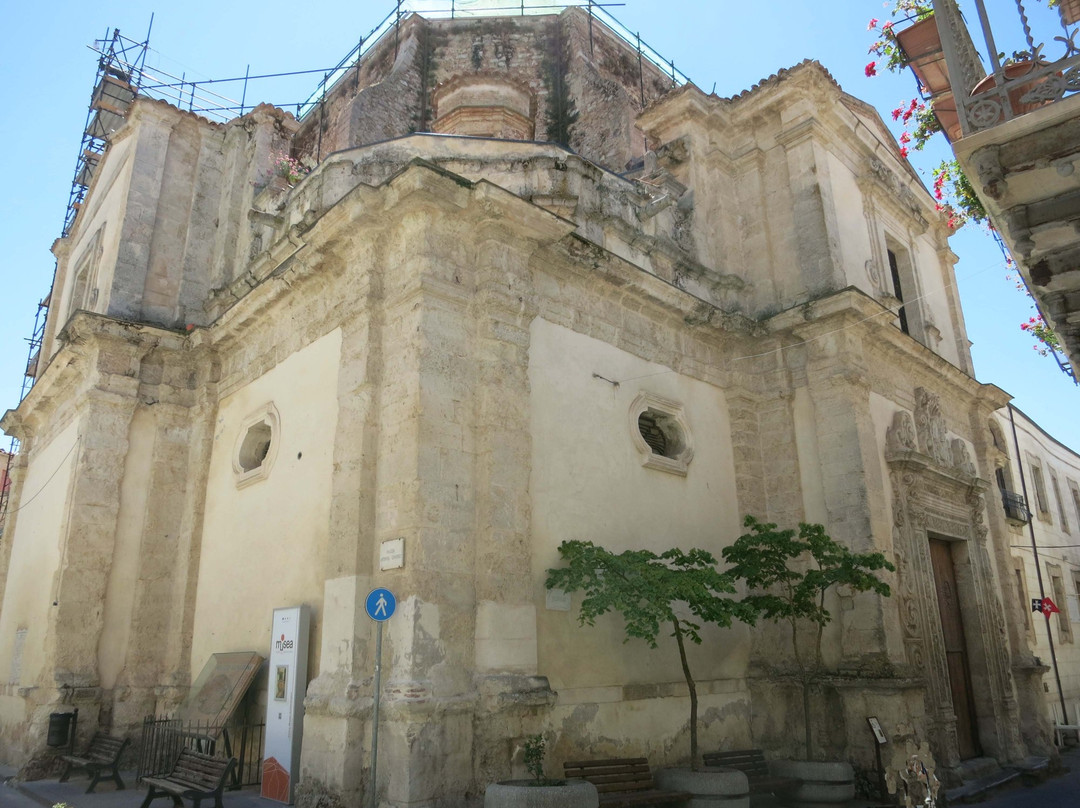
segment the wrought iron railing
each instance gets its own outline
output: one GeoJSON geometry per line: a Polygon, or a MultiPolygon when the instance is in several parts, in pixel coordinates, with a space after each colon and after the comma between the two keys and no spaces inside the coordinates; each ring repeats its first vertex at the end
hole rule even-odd
{"type": "Polygon", "coordinates": [[[1080,31],[1075,15],[1067,10],[1074,3],[1064,0],[1057,6],[1060,31],[1048,26],[1045,8],[1038,9],[1043,18],[1039,26],[1033,26],[1031,11],[1037,0],[1013,0],[994,4],[992,20],[985,0],[964,0],[963,7],[955,0],[932,0],[961,130],[964,136],[999,125],[1044,105],[1051,104],[1080,91],[1080,48],[1075,41],[1080,31]],[[972,59],[970,45],[973,37],[982,60],[972,59]],[[998,49],[1020,45],[1010,57],[998,49]],[[1013,12],[1008,7],[1015,6],[1015,18],[1010,20],[1013,12]],[[978,31],[976,37],[969,29],[978,31]]]}
{"type": "Polygon", "coordinates": [[[1031,513],[1027,507],[1025,499],[1022,495],[1005,490],[1001,490],[1002,502],[1007,521],[1023,524],[1027,524],[1031,519],[1031,513]]]}

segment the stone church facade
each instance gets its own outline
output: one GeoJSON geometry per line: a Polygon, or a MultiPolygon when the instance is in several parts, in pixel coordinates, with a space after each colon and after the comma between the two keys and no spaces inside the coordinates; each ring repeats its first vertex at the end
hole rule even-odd
{"type": "MultiPolygon", "coordinates": [[[[701,546],[719,555],[749,514],[784,525],[816,521],[854,551],[881,550],[896,563],[892,598],[838,592],[826,636],[827,681],[814,707],[815,735],[823,753],[870,769],[875,756],[865,718],[876,715],[893,744],[926,739],[945,773],[960,777],[963,761],[986,756],[1001,764],[1051,752],[1039,661],[1030,653],[1012,571],[1008,527],[991,484],[995,470],[989,424],[1009,396],[974,379],[943,220],[873,108],[846,94],[815,61],[784,70],[734,99],[679,86],[579,9],[555,16],[472,20],[406,19],[302,121],[268,105],[221,125],[155,100],[138,99],[114,137],[72,231],[54,247],[59,263],[36,386],[1,424],[22,442],[2,554],[0,754],[20,765],[42,751],[47,717],[63,703],[80,706],[80,732],[134,733],[143,716],[175,708],[212,652],[264,650],[273,608],[306,603],[314,613],[301,766],[301,801],[355,803],[368,787],[374,632],[363,598],[376,585],[395,591],[400,611],[386,626],[378,791],[389,804],[460,804],[519,767],[522,737],[547,732],[552,767],[569,758],[644,755],[656,766],[688,758],[687,693],[676,654],[623,642],[617,619],[582,629],[568,603],[542,586],[563,539],[588,538],[613,549],[701,546]],[[293,188],[272,181],[275,152],[312,157],[318,165],[293,188]],[[404,538],[404,567],[380,571],[381,542],[404,538]],[[642,423],[664,436],[649,443],[642,423]]],[[[702,698],[702,748],[765,748],[772,757],[797,755],[803,717],[780,628],[712,630],[690,654],[702,698]]]]}

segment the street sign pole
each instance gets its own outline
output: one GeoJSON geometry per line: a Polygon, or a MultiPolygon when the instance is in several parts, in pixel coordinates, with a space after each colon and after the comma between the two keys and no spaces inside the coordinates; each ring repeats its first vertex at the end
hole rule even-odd
{"type": "Polygon", "coordinates": [[[379,711],[381,692],[381,664],[383,621],[378,621],[377,626],[374,684],[374,692],[372,718],[372,752],[371,771],[369,789],[369,808],[376,808],[377,801],[376,797],[378,744],[379,711]]]}
{"type": "Polygon", "coordinates": [[[393,615],[396,609],[396,599],[392,592],[383,588],[376,588],[368,594],[365,604],[367,615],[377,623],[374,684],[372,716],[372,734],[370,778],[367,804],[369,808],[377,808],[377,768],[379,711],[381,696],[381,664],[383,623],[393,615]]]}

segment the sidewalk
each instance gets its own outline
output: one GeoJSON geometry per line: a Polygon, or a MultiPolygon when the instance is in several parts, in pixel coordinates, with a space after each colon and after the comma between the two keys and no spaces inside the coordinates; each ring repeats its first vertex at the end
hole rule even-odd
{"type": "MultiPolygon", "coordinates": [[[[63,784],[54,779],[20,783],[16,787],[4,782],[16,772],[13,768],[0,766],[0,808],[49,808],[56,803],[63,802],[72,808],[139,808],[146,794],[146,788],[135,787],[135,772],[124,772],[123,776],[127,789],[117,792],[112,782],[99,784],[94,794],[84,794],[88,781],[84,775],[63,784]]],[[[1015,784],[996,792],[976,804],[983,808],[1080,808],[1080,747],[1062,753],[1062,765],[1071,771],[1032,787],[1015,784]]],[[[261,798],[254,788],[238,791],[226,792],[223,798],[224,808],[280,808],[281,803],[261,798]]],[[[153,802],[152,806],[171,806],[169,800],[153,802]]]]}
{"type": "Polygon", "coordinates": [[[981,808],[1065,808],[1069,806],[1080,806],[1080,746],[1061,752],[1061,766],[1070,770],[1066,773],[1032,787],[1026,787],[1018,784],[1007,787],[990,795],[986,800],[978,803],[981,808]]]}
{"type": "MultiPolygon", "coordinates": [[[[3,782],[16,773],[13,768],[0,766],[0,808],[49,808],[57,803],[65,803],[71,808],[139,808],[147,792],[147,788],[135,786],[135,772],[121,772],[126,788],[118,792],[112,782],[100,783],[92,794],[84,794],[89,781],[85,774],[76,774],[67,783],[59,783],[55,778],[15,784],[3,782]]],[[[261,798],[256,787],[234,791],[226,791],[222,801],[225,808],[280,808],[281,803],[261,798]]],[[[171,808],[172,803],[167,797],[155,801],[150,805],[171,808]]]]}

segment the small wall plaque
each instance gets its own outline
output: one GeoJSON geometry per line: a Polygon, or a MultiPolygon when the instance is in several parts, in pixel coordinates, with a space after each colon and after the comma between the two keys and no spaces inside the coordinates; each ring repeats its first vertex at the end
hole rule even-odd
{"type": "Polygon", "coordinates": [[[382,542],[380,548],[380,570],[382,571],[400,568],[404,568],[404,538],[401,537],[388,540],[382,542]]]}
{"type": "Polygon", "coordinates": [[[571,607],[571,597],[569,593],[559,589],[551,589],[546,591],[546,600],[545,605],[547,610],[560,611],[570,611],[571,607]]]}

